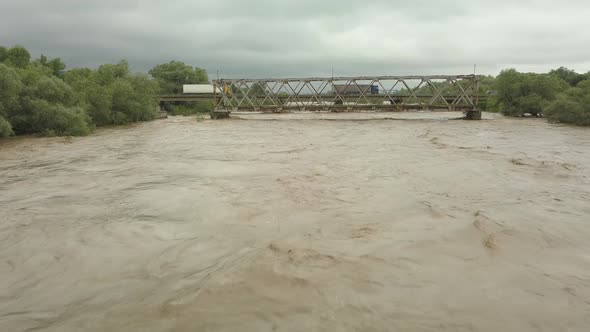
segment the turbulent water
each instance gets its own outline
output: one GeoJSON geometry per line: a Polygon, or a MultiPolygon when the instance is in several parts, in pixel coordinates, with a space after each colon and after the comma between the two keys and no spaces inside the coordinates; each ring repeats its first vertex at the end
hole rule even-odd
{"type": "Polygon", "coordinates": [[[549,124],[541,119],[507,119],[488,115],[484,121],[454,121],[418,114],[407,120],[389,119],[371,120],[382,115],[318,114],[314,115],[249,115],[240,119],[198,122],[193,118],[171,118],[124,128],[105,129],[85,138],[23,138],[0,141],[0,331],[590,331],[590,130],[549,124]]]}

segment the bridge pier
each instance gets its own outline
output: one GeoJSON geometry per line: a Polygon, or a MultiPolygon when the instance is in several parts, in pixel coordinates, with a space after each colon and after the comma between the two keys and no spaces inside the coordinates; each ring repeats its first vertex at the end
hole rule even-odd
{"type": "Polygon", "coordinates": [[[481,120],[482,118],[482,114],[481,110],[470,110],[472,111],[467,111],[465,114],[465,120],[481,120]]]}
{"type": "Polygon", "coordinates": [[[156,106],[156,119],[168,118],[168,114],[165,110],[163,106],[163,102],[160,102],[158,106],[156,106]]]}
{"type": "Polygon", "coordinates": [[[226,119],[230,118],[230,111],[221,111],[213,110],[210,115],[211,119],[215,120],[222,119],[226,119]]]}

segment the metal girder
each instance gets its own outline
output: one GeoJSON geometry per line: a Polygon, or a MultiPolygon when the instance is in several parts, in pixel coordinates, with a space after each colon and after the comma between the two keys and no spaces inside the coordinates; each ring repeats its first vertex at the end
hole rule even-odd
{"type": "Polygon", "coordinates": [[[480,76],[472,75],[424,75],[420,76],[369,76],[322,78],[317,77],[305,78],[255,79],[222,79],[213,81],[216,93],[216,110],[270,110],[275,111],[295,109],[316,110],[369,109],[392,110],[426,109],[469,110],[476,111],[479,99],[478,92],[480,76]]]}

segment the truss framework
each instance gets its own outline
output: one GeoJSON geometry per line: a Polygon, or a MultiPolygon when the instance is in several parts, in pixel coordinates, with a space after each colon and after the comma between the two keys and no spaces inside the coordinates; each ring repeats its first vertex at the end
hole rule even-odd
{"type": "Polygon", "coordinates": [[[475,75],[432,75],[428,76],[369,76],[322,78],[317,77],[307,78],[259,79],[222,79],[213,81],[216,93],[216,110],[247,111],[320,110],[395,110],[399,111],[417,109],[431,110],[472,111],[477,110],[480,77],[475,75]]]}

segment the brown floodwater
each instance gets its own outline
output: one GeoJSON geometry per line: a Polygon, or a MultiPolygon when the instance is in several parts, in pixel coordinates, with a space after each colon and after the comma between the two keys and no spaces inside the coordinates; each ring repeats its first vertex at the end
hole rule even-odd
{"type": "Polygon", "coordinates": [[[342,114],[241,115],[237,119],[216,121],[177,117],[121,128],[103,129],[83,138],[20,138],[0,141],[0,331],[566,331],[590,331],[590,129],[548,124],[544,119],[508,119],[488,114],[483,121],[447,120],[456,115],[411,113],[398,115],[342,114]]]}

